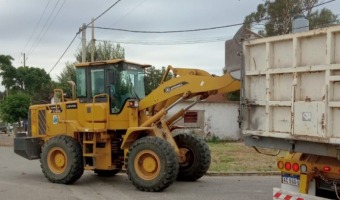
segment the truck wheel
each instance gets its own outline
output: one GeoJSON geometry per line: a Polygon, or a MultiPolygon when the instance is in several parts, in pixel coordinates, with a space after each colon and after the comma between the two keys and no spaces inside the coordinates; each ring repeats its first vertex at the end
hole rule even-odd
{"type": "Polygon", "coordinates": [[[126,165],[127,173],[130,180],[139,190],[146,191],[154,191],[152,192],[160,191],[166,188],[172,184],[176,179],[178,173],[178,169],[179,165],[178,158],[174,149],[168,142],[160,138],[149,136],[136,140],[127,154],[126,161],[125,159],[126,165]]]}
{"type": "Polygon", "coordinates": [[[102,177],[111,177],[115,175],[122,170],[120,169],[116,169],[112,170],[97,170],[93,171],[99,176],[102,177]]]}
{"type": "Polygon", "coordinates": [[[186,181],[195,181],[200,178],[206,173],[210,166],[211,158],[209,147],[203,140],[196,137],[190,134],[179,134],[174,137],[179,149],[179,155],[180,159],[179,171],[178,175],[177,180],[186,181]]]}
{"type": "Polygon", "coordinates": [[[82,175],[84,171],[82,152],[82,149],[78,141],[71,137],[63,135],[59,135],[50,139],[43,145],[40,162],[42,170],[46,178],[51,182],[56,183],[67,184],[71,184],[78,180],[82,175]]]}

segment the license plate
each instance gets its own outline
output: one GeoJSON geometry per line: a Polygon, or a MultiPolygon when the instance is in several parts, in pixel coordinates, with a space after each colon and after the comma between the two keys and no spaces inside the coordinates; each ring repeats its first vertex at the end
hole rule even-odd
{"type": "Polygon", "coordinates": [[[297,175],[291,175],[285,174],[283,175],[282,176],[282,183],[296,186],[299,186],[300,181],[300,177],[297,175]]]}

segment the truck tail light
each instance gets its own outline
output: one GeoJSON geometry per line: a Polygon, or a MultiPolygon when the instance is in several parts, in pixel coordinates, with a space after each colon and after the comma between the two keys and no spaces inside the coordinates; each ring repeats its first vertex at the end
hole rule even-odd
{"type": "Polygon", "coordinates": [[[291,168],[291,163],[290,162],[286,162],[285,164],[285,168],[286,170],[290,170],[291,168]]]}
{"type": "Polygon", "coordinates": [[[294,172],[298,172],[300,167],[297,163],[294,163],[292,166],[292,168],[294,172]]]}
{"type": "Polygon", "coordinates": [[[277,163],[277,167],[280,169],[283,169],[284,167],[284,165],[282,161],[278,161],[277,163]]]}
{"type": "Polygon", "coordinates": [[[331,167],[327,166],[324,166],[323,169],[323,171],[327,172],[331,171],[331,167]]]}

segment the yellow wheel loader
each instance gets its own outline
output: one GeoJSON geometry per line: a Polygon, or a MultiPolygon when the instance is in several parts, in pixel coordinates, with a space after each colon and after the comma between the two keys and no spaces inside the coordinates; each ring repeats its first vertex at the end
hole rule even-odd
{"type": "Polygon", "coordinates": [[[55,89],[51,104],[37,105],[32,105],[29,110],[28,129],[28,136],[14,138],[14,151],[19,155],[31,160],[40,159],[42,171],[48,180],[54,183],[71,184],[78,180],[85,170],[92,170],[99,176],[113,176],[125,167],[130,181],[141,191],[160,191],[166,188],[176,180],[194,181],[202,177],[208,169],[210,164],[210,152],[206,143],[201,139],[189,134],[180,134],[174,135],[172,131],[179,128],[175,124],[194,104],[213,94],[230,92],[240,89],[240,83],[228,74],[220,77],[211,75],[205,71],[197,69],[184,69],[168,67],[159,86],[145,97],[144,88],[144,70],[150,65],[144,65],[118,59],[106,61],[83,63],[76,65],[76,83],[71,82],[73,94],[71,99],[64,98],[63,90],[55,89]],[[196,101],[187,108],[179,110],[171,116],[167,112],[180,102],[195,97],[196,101]],[[174,76],[169,80],[165,79],[171,71],[174,76]]]}

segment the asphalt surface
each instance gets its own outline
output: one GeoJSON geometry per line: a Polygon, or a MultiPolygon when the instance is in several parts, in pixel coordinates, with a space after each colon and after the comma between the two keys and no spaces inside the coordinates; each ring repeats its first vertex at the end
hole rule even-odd
{"type": "Polygon", "coordinates": [[[111,199],[124,200],[151,200],[155,199],[170,200],[200,200],[207,199],[214,200],[231,199],[235,200],[256,199],[272,199],[272,188],[279,186],[280,179],[279,176],[206,176],[195,182],[176,182],[164,191],[156,193],[140,192],[135,188],[124,173],[120,173],[113,177],[109,178],[104,178],[96,176],[93,172],[85,172],[79,181],[72,185],[51,184],[43,175],[40,168],[40,162],[36,160],[31,161],[16,155],[13,151],[13,147],[0,147],[0,200],[5,199],[22,200],[20,199],[31,200],[44,200],[48,199],[59,200],[90,200],[94,199],[105,200],[111,199]]]}

